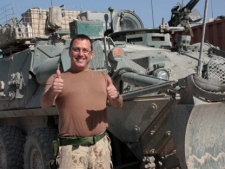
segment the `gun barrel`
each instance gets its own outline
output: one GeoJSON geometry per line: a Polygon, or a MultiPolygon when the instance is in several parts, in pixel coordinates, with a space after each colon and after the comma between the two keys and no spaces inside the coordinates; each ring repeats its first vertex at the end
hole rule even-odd
{"type": "Polygon", "coordinates": [[[192,10],[194,7],[199,1],[200,0],[191,0],[186,6],[187,9],[192,10]]]}

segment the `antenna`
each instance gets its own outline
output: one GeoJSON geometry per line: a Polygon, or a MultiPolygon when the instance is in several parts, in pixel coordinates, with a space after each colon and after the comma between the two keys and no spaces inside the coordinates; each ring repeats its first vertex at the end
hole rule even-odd
{"type": "Polygon", "coordinates": [[[213,15],[213,5],[212,0],[211,1],[211,6],[212,14],[212,18],[214,18],[213,15]]]}
{"type": "Polygon", "coordinates": [[[202,62],[203,64],[202,59],[202,54],[204,42],[205,34],[206,21],[208,6],[208,0],[205,0],[205,5],[204,14],[204,18],[202,28],[202,38],[200,47],[200,51],[198,63],[197,75],[200,77],[202,76],[202,62]]]}
{"type": "Polygon", "coordinates": [[[53,6],[53,1],[51,0],[51,6],[53,6]]]}
{"type": "Polygon", "coordinates": [[[152,0],[151,0],[151,4],[152,12],[152,17],[153,27],[154,29],[154,16],[153,7],[152,0]]]}

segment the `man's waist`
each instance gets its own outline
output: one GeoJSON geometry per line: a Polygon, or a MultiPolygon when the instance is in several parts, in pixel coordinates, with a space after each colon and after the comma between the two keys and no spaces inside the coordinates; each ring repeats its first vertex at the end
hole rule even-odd
{"type": "Polygon", "coordinates": [[[74,136],[70,137],[72,136],[66,137],[68,136],[64,137],[63,135],[63,137],[59,137],[59,145],[62,146],[70,145],[77,146],[81,145],[82,146],[89,146],[93,145],[100,140],[106,135],[106,132],[105,132],[103,133],[102,133],[98,135],[90,137],[80,137],[74,136]]]}

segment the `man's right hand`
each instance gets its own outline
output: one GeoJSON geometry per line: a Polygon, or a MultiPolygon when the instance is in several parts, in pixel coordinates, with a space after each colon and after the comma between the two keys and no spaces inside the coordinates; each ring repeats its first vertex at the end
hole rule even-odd
{"type": "Polygon", "coordinates": [[[56,94],[60,94],[58,93],[62,92],[63,88],[63,79],[61,77],[61,73],[59,69],[57,69],[56,74],[57,75],[53,82],[52,88],[52,92],[56,94]]]}

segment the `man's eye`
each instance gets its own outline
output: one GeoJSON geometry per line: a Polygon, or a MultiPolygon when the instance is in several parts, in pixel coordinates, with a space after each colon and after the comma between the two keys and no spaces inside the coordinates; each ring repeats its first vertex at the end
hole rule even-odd
{"type": "Polygon", "coordinates": [[[89,51],[85,49],[83,49],[82,52],[84,53],[88,53],[89,51]]]}
{"type": "Polygon", "coordinates": [[[75,52],[79,52],[80,50],[81,49],[74,48],[73,51],[75,52]]]}

